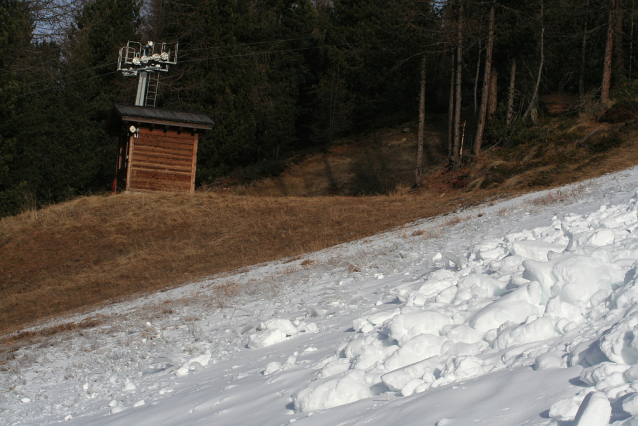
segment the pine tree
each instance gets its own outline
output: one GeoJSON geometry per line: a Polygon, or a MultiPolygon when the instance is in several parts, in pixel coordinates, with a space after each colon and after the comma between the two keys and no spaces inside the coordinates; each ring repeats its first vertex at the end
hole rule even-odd
{"type": "Polygon", "coordinates": [[[21,86],[17,73],[21,58],[28,49],[32,33],[32,26],[27,6],[24,2],[17,0],[0,0],[0,217],[17,212],[24,206],[24,192],[14,184],[13,174],[14,170],[13,164],[16,157],[17,142],[16,133],[17,127],[15,122],[17,109],[18,97],[21,86]]]}
{"type": "Polygon", "coordinates": [[[127,0],[95,0],[85,4],[76,16],[61,54],[59,43],[51,42],[31,43],[29,47],[32,58],[39,58],[37,63],[32,59],[33,70],[23,78],[24,86],[13,121],[16,138],[21,142],[15,145],[11,161],[10,186],[32,194],[36,205],[63,200],[73,195],[110,188],[113,177],[115,157],[115,142],[106,132],[106,120],[119,94],[116,70],[118,50],[131,38],[136,38],[136,27],[140,25],[139,8],[136,2],[127,0]]]}

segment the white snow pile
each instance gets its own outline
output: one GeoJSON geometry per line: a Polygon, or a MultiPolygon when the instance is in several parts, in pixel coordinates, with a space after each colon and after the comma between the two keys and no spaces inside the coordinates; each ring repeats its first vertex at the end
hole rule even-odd
{"type": "Polygon", "coordinates": [[[261,333],[251,335],[247,346],[254,349],[266,347],[284,341],[298,333],[298,329],[291,321],[287,319],[273,318],[261,323],[258,328],[261,333]]]}
{"type": "Polygon", "coordinates": [[[579,378],[587,386],[573,398],[556,402],[548,414],[556,421],[575,421],[576,425],[605,425],[609,423],[613,407],[632,417],[622,424],[638,425],[638,357],[638,237],[637,194],[627,205],[605,206],[586,216],[570,214],[560,220],[555,216],[550,226],[508,234],[503,238],[484,241],[452,262],[452,255],[438,254],[434,259],[447,259],[448,269],[436,269],[425,277],[390,289],[399,304],[398,308],[355,319],[352,327],[360,334],[336,347],[333,354],[315,365],[318,370],[315,380],[294,394],[294,408],[300,412],[332,408],[391,390],[406,396],[484,375],[494,370],[522,364],[533,364],[537,370],[579,365],[584,367],[579,378]]]}

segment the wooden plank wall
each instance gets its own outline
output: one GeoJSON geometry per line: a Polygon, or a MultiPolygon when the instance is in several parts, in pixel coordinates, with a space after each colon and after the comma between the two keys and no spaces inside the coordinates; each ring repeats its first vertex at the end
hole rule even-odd
{"type": "Polygon", "coordinates": [[[127,189],[131,191],[163,191],[192,192],[194,188],[195,162],[197,136],[185,131],[179,134],[175,131],[158,129],[153,130],[141,128],[138,137],[133,139],[129,155],[129,176],[127,189]]]}

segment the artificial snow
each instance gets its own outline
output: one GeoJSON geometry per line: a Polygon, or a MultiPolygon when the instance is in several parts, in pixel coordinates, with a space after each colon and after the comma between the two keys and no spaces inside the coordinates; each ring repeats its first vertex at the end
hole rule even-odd
{"type": "Polygon", "coordinates": [[[395,231],[308,255],[312,263],[295,260],[276,262],[96,311],[103,323],[98,328],[49,338],[47,343],[19,349],[0,372],[0,424],[49,424],[61,421],[80,425],[287,425],[467,425],[638,425],[638,170],[634,169],[564,189],[574,194],[561,204],[532,203],[535,194],[462,212],[460,222],[450,227],[448,217],[423,220],[395,231]],[[209,305],[214,286],[230,282],[252,290],[220,307],[209,305]],[[435,229],[440,237],[422,238],[426,229],[435,229]]]}

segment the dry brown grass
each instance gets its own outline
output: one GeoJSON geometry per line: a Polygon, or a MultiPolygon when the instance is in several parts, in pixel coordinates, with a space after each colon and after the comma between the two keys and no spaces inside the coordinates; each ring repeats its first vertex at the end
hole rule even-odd
{"type": "Polygon", "coordinates": [[[614,124],[597,122],[594,114],[570,119],[560,117],[547,119],[541,129],[531,129],[526,142],[513,146],[507,145],[488,151],[481,161],[473,165],[467,172],[467,188],[471,190],[481,188],[498,188],[502,190],[524,190],[556,187],[628,168],[638,164],[638,121],[614,124]]]}
{"type": "MultiPolygon", "coordinates": [[[[548,188],[628,168],[638,163],[638,124],[605,125],[583,144],[578,142],[600,124],[583,119],[560,130],[547,143],[490,151],[479,164],[451,172],[435,167],[426,179],[424,189],[410,194],[362,197],[287,197],[253,196],[221,193],[173,194],[151,194],[83,197],[66,203],[0,220],[0,335],[20,330],[41,320],[64,314],[78,312],[106,303],[195,281],[213,275],[277,259],[288,258],[302,261],[301,255],[371,235],[419,219],[448,213],[483,202],[516,195],[516,191],[548,188]],[[608,147],[607,138],[622,138],[622,143],[608,147]]],[[[217,289],[210,302],[215,307],[229,306],[243,288],[229,283],[217,289]]],[[[415,231],[410,236],[428,238],[441,236],[444,228],[470,218],[456,215],[435,230],[415,231]]],[[[543,205],[558,202],[577,195],[560,189],[532,202],[543,205]]],[[[300,267],[311,267],[317,261],[305,258],[300,267]]],[[[360,270],[356,265],[345,265],[350,272],[360,270]]],[[[509,214],[507,208],[498,214],[509,214]]],[[[273,285],[273,294],[280,290],[273,285]]]]}
{"type": "Polygon", "coordinates": [[[6,364],[14,354],[14,350],[27,344],[36,344],[42,342],[47,338],[62,333],[66,333],[74,331],[81,331],[87,329],[94,328],[102,324],[102,320],[98,318],[93,318],[78,322],[70,322],[48,327],[33,331],[24,331],[4,336],[0,341],[0,345],[3,349],[0,353],[0,365],[6,364]]]}
{"type": "MultiPolygon", "coordinates": [[[[44,318],[79,311],[102,303],[185,283],[255,264],[307,253],[374,234],[417,219],[447,213],[464,203],[477,203],[487,192],[456,194],[455,198],[423,194],[369,197],[253,197],[210,193],[184,194],[123,194],[109,197],[99,196],[88,197],[0,220],[0,333],[13,332],[44,318]]],[[[218,305],[222,306],[240,290],[230,285],[219,289],[218,305]]]]}
{"type": "Polygon", "coordinates": [[[553,205],[557,203],[563,202],[574,199],[585,191],[586,188],[582,185],[578,185],[568,188],[560,189],[549,191],[546,195],[530,199],[527,204],[535,206],[546,206],[553,205]]]}

